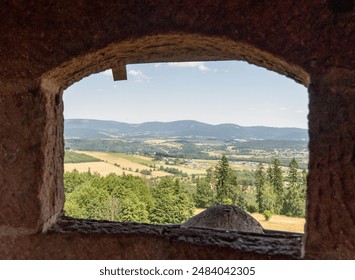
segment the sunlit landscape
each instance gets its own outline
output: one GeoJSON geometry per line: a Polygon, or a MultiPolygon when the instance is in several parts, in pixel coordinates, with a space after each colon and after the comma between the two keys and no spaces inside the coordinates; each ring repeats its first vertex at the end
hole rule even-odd
{"type": "MultiPolygon", "coordinates": [[[[65,214],[72,217],[131,222],[162,224],[180,224],[211,206],[219,204],[235,205],[251,214],[266,229],[297,232],[303,232],[304,228],[306,181],[308,165],[308,133],[307,129],[281,125],[287,104],[279,105],[277,112],[271,117],[272,106],[260,98],[260,102],[267,106],[261,115],[270,117],[254,119],[260,110],[256,111],[260,104],[253,99],[249,113],[250,125],[243,125],[227,122],[231,112],[226,110],[226,122],[213,124],[203,121],[205,115],[215,115],[220,121],[222,116],[219,110],[207,113],[210,101],[206,101],[205,107],[197,104],[194,115],[187,109],[171,102],[162,104],[162,100],[156,101],[157,106],[145,104],[150,109],[145,113],[141,102],[136,101],[136,106],[142,109],[141,115],[133,114],[135,118],[142,116],[144,121],[137,123],[129,122],[129,113],[125,114],[124,121],[107,121],[103,119],[107,112],[100,117],[94,109],[95,104],[88,101],[82,102],[91,108],[92,117],[87,119],[88,110],[77,114],[69,110],[65,122],[65,143],[64,182],[66,195],[65,214]],[[150,119],[153,111],[161,112],[160,119],[150,119]],[[265,123],[277,119],[279,115],[280,123],[270,126],[265,123]],[[175,120],[170,120],[173,108],[176,112],[175,120]],[[198,120],[192,120],[196,112],[201,116],[198,120]],[[165,113],[170,107],[167,121],[165,113]]],[[[154,83],[154,72],[165,67],[157,64],[150,68],[152,72],[133,70],[127,71],[133,79],[131,87],[141,90],[142,83],[146,85],[148,92],[154,83]]],[[[186,67],[204,76],[221,71],[221,65],[200,63],[186,64],[165,68],[164,73],[186,67]]],[[[129,86],[122,82],[113,86],[114,90],[130,91],[129,86]]],[[[247,121],[245,113],[235,111],[236,119],[247,121]]],[[[225,98],[220,94],[219,99],[228,99],[231,94],[229,86],[223,85],[227,93],[225,98]]],[[[223,63],[224,70],[224,79],[232,67],[223,63]]],[[[106,82],[110,74],[105,72],[99,77],[106,82]]],[[[118,101],[117,114],[126,109],[118,101]]],[[[295,110],[294,117],[298,117],[304,108],[295,110]]],[[[84,83],[83,88],[76,91],[90,91],[84,83]]],[[[104,95],[105,89],[98,88],[99,93],[104,95]]],[[[75,90],[69,89],[70,95],[75,95],[75,90]]]]}

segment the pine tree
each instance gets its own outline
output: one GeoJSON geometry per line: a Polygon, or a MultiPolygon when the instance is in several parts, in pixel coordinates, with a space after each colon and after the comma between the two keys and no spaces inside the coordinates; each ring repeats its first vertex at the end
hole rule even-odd
{"type": "Polygon", "coordinates": [[[216,197],[215,202],[218,204],[232,204],[232,186],[230,180],[231,182],[231,169],[229,165],[228,158],[227,160],[226,156],[222,156],[221,160],[218,163],[215,169],[216,185],[216,197]]]}
{"type": "Polygon", "coordinates": [[[284,196],[283,181],[282,171],[280,166],[280,162],[278,159],[274,158],[272,161],[272,163],[269,167],[267,171],[267,178],[269,182],[273,192],[275,195],[275,199],[277,203],[275,205],[275,213],[280,213],[282,209],[282,201],[284,196]]]}
{"type": "Polygon", "coordinates": [[[154,189],[153,194],[155,200],[155,204],[150,214],[150,222],[157,224],[178,224],[183,222],[192,216],[194,211],[194,205],[192,200],[190,196],[187,191],[182,188],[178,180],[175,180],[171,177],[163,177],[158,184],[158,186],[154,189]]]}
{"type": "Polygon", "coordinates": [[[264,184],[265,186],[265,178],[264,167],[262,163],[260,162],[256,171],[255,172],[255,183],[254,183],[256,190],[256,196],[258,207],[258,211],[261,213],[263,209],[262,199],[264,184]]]}
{"type": "Polygon", "coordinates": [[[307,171],[304,169],[301,174],[301,193],[304,200],[306,200],[306,196],[307,184],[307,171]]]}
{"type": "Polygon", "coordinates": [[[218,163],[215,168],[215,172],[214,176],[215,180],[212,180],[212,185],[214,185],[216,193],[214,203],[217,204],[224,204],[235,205],[240,207],[246,210],[246,201],[245,194],[242,188],[238,183],[237,172],[233,171],[229,164],[228,159],[223,155],[221,159],[218,163]]]}
{"type": "Polygon", "coordinates": [[[91,185],[90,181],[86,181],[86,182],[69,194],[66,199],[65,209],[64,209],[67,216],[79,218],[105,220],[109,219],[111,215],[109,204],[109,193],[104,189],[97,188],[91,185]]]}
{"type": "Polygon", "coordinates": [[[298,163],[294,157],[289,164],[288,187],[285,197],[284,202],[283,209],[282,213],[288,216],[301,217],[305,217],[305,191],[302,186],[302,181],[298,173],[298,163]]]}
{"type": "Polygon", "coordinates": [[[230,168],[230,172],[229,183],[231,187],[231,195],[232,205],[238,206],[239,207],[245,210],[247,209],[246,192],[241,184],[239,184],[238,180],[238,176],[236,171],[230,168]]]}
{"type": "Polygon", "coordinates": [[[273,188],[270,183],[267,179],[269,174],[273,174],[270,171],[265,175],[263,163],[259,163],[257,170],[255,172],[255,179],[256,195],[258,207],[258,212],[261,213],[265,213],[266,210],[269,216],[275,212],[275,206],[276,202],[275,195],[273,188]]]}
{"type": "Polygon", "coordinates": [[[299,180],[298,174],[298,170],[299,166],[295,158],[293,158],[290,163],[289,166],[289,175],[288,177],[290,185],[297,185],[299,180]]]}
{"type": "Polygon", "coordinates": [[[207,208],[211,206],[213,202],[213,191],[210,184],[206,178],[201,178],[197,180],[196,188],[196,192],[194,195],[195,206],[198,208],[207,208]]]}
{"type": "Polygon", "coordinates": [[[259,212],[263,214],[266,220],[269,220],[274,212],[275,214],[276,202],[276,196],[273,190],[273,188],[267,180],[266,180],[261,190],[261,208],[259,212]]]}
{"type": "Polygon", "coordinates": [[[114,221],[127,222],[136,222],[145,223],[149,222],[149,213],[147,209],[147,205],[140,199],[138,194],[131,189],[123,187],[119,188],[116,188],[113,193],[113,197],[111,199],[111,214],[114,221]]]}

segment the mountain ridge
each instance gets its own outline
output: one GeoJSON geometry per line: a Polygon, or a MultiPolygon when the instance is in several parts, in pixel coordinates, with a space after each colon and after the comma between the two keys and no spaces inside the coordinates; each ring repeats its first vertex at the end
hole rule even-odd
{"type": "Polygon", "coordinates": [[[192,138],[207,138],[221,140],[233,140],[237,139],[248,140],[308,140],[308,133],[307,129],[288,127],[283,128],[262,126],[242,126],[230,123],[226,123],[214,125],[201,122],[194,120],[181,120],[166,122],[153,121],[136,124],[131,124],[123,122],[88,119],[65,119],[64,136],[67,140],[69,138],[90,139],[127,138],[165,138],[169,137],[192,138]]]}

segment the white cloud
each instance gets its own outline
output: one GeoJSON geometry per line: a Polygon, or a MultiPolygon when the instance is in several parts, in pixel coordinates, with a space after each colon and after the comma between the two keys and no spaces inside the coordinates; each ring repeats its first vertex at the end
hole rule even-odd
{"type": "Polygon", "coordinates": [[[271,109],[268,108],[264,111],[267,112],[271,112],[271,109]]]}
{"type": "Polygon", "coordinates": [[[143,73],[142,71],[138,70],[129,70],[128,73],[129,75],[134,76],[132,77],[136,80],[135,81],[140,83],[145,82],[149,82],[151,78],[143,73]]]}
{"type": "Polygon", "coordinates": [[[284,111],[288,110],[284,107],[279,108],[280,111],[284,111]]]}
{"type": "Polygon", "coordinates": [[[294,112],[299,113],[304,113],[304,111],[302,110],[297,110],[294,112]]]}
{"type": "Polygon", "coordinates": [[[171,67],[186,68],[197,68],[199,71],[204,72],[212,70],[206,66],[205,66],[204,62],[171,62],[167,64],[169,65],[167,66],[171,67]]]}
{"type": "Polygon", "coordinates": [[[112,74],[112,70],[110,69],[108,69],[100,73],[106,76],[112,77],[113,78],[112,74]]]}
{"type": "Polygon", "coordinates": [[[210,69],[204,65],[202,64],[203,65],[199,65],[198,68],[200,71],[209,71],[210,69]]]}

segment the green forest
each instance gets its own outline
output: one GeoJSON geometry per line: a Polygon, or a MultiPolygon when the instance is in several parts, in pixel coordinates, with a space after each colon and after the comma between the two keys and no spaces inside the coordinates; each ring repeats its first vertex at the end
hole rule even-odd
{"type": "Polygon", "coordinates": [[[207,208],[213,205],[222,204],[235,205],[251,213],[259,212],[264,215],[265,219],[269,220],[274,213],[294,217],[305,217],[306,180],[307,174],[305,170],[300,171],[297,161],[293,158],[287,168],[281,168],[279,159],[275,158],[267,167],[260,163],[255,171],[244,171],[232,169],[226,156],[223,156],[213,168],[209,168],[205,176],[193,176],[190,180],[180,174],[157,178],[146,178],[130,175],[119,176],[113,173],[105,176],[89,171],[81,173],[75,170],[64,174],[64,184],[66,196],[65,211],[66,216],[78,218],[159,224],[180,224],[195,214],[195,208],[207,208]]]}

